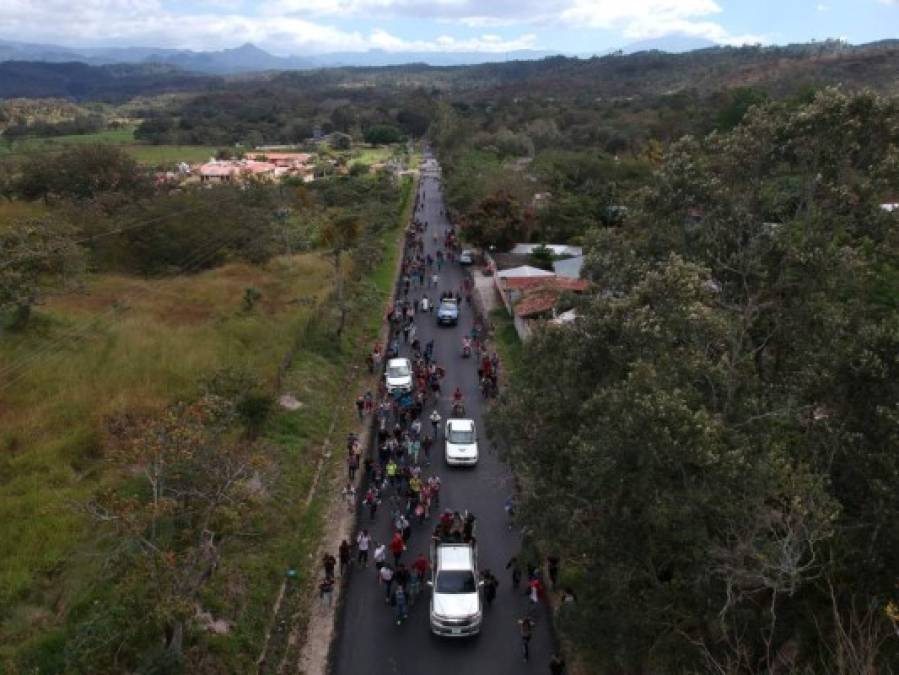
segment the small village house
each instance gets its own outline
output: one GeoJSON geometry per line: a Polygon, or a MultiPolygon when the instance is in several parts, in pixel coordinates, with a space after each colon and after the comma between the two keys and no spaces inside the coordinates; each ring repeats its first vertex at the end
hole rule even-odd
{"type": "Polygon", "coordinates": [[[519,279],[515,285],[523,287],[518,294],[513,310],[513,322],[517,333],[522,340],[528,338],[539,323],[549,321],[557,324],[568,323],[574,320],[576,314],[571,310],[560,313],[557,310],[563,294],[567,292],[582,293],[589,289],[590,282],[583,280],[574,280],[555,277],[541,280],[532,279],[528,284],[519,279]]]}

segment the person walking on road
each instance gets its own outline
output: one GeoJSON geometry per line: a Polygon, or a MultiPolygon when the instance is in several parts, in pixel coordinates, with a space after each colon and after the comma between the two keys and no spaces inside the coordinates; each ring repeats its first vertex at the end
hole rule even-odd
{"type": "Polygon", "coordinates": [[[439,426],[442,419],[440,414],[435,408],[431,414],[429,418],[431,422],[433,431],[433,438],[437,439],[439,432],[439,426]]]}
{"type": "Polygon", "coordinates": [[[407,599],[405,590],[401,585],[397,584],[394,588],[392,602],[395,608],[395,619],[398,626],[408,617],[407,604],[407,599]]]}
{"type": "Polygon", "coordinates": [[[381,569],[385,565],[387,548],[386,544],[381,543],[376,545],[373,555],[374,564],[379,574],[381,569]]]}
{"type": "Polygon", "coordinates": [[[392,585],[394,578],[394,571],[389,565],[385,564],[380,568],[379,577],[380,582],[384,585],[385,599],[385,603],[390,602],[392,585]]]}
{"type": "Polygon", "coordinates": [[[557,653],[553,655],[550,661],[549,666],[550,675],[564,675],[566,666],[565,659],[559,654],[557,653]]]}
{"type": "Polygon", "coordinates": [[[517,556],[513,556],[507,563],[505,567],[507,570],[511,570],[512,580],[512,590],[514,591],[519,588],[522,576],[522,571],[517,556]]]}
{"type": "Polygon", "coordinates": [[[535,624],[534,620],[530,616],[526,616],[518,620],[520,634],[523,659],[526,663],[529,659],[529,644],[532,637],[533,631],[535,624]]]}
{"type": "Polygon", "coordinates": [[[333,591],[335,583],[334,579],[330,577],[326,577],[319,585],[319,593],[322,605],[330,608],[332,604],[333,591]]]}
{"type": "Polygon", "coordinates": [[[492,606],[492,603],[496,596],[496,593],[499,582],[489,569],[484,571],[482,575],[484,584],[483,589],[485,601],[488,608],[492,606]]]}
{"type": "Polygon", "coordinates": [[[406,546],[403,536],[401,532],[395,532],[389,546],[394,559],[394,564],[399,564],[401,558],[406,546]]]}
{"type": "Polygon", "coordinates": [[[335,577],[335,570],[337,562],[336,558],[332,554],[328,553],[323,557],[322,561],[326,579],[327,578],[333,580],[335,577]]]}
{"type": "MultiPolygon", "coordinates": [[[[353,482],[348,481],[343,491],[343,496],[346,502],[347,506],[349,512],[353,512],[356,502],[356,490],[352,483],[353,482]]],[[[353,469],[353,474],[355,471],[353,469]]]]}
{"type": "Polygon", "coordinates": [[[340,576],[344,577],[351,561],[351,554],[350,545],[346,539],[343,539],[339,547],[338,553],[340,576]]]}
{"type": "Polygon", "coordinates": [[[369,549],[372,541],[367,529],[362,529],[357,537],[358,563],[365,567],[367,567],[369,549]]]}

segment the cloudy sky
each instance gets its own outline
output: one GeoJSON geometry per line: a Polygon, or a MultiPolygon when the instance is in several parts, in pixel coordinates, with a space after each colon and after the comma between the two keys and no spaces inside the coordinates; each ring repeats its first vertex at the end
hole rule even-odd
{"type": "Polygon", "coordinates": [[[837,37],[856,43],[899,36],[899,0],[269,0],[262,2],[247,0],[0,0],[0,39],[60,44],[70,46],[147,46],[218,50],[251,42],[280,55],[380,49],[391,51],[480,51],[505,52],[520,49],[541,49],[570,53],[601,53],[633,42],[672,33],[705,38],[724,44],[796,42],[837,37]]]}

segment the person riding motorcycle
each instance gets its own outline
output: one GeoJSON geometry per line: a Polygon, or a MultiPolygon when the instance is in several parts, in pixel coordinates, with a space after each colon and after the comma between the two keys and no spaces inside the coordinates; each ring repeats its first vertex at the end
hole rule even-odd
{"type": "Polygon", "coordinates": [[[457,386],[453,393],[453,403],[459,403],[463,401],[463,395],[460,388],[457,386]]]}
{"type": "Polygon", "coordinates": [[[472,343],[470,338],[466,336],[463,339],[462,353],[463,357],[469,357],[471,353],[472,343]]]}

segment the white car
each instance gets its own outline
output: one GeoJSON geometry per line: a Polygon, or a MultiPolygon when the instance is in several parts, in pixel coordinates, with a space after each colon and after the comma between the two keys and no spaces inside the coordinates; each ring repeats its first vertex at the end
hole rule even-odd
{"type": "Polygon", "coordinates": [[[388,361],[385,372],[385,377],[386,387],[389,394],[397,394],[412,392],[412,367],[409,359],[403,358],[395,358],[388,361]]]}
{"type": "Polygon", "coordinates": [[[447,465],[475,465],[478,460],[478,449],[476,429],[474,421],[470,419],[451,418],[447,420],[445,427],[445,457],[447,465]]]}
{"type": "Polygon", "coordinates": [[[469,249],[464,249],[460,254],[458,258],[458,262],[462,265],[469,265],[473,264],[474,260],[474,252],[469,249]]]}
{"type": "Polygon", "coordinates": [[[432,589],[429,617],[432,632],[438,635],[452,637],[461,637],[475,635],[480,631],[482,619],[482,610],[477,569],[477,551],[475,545],[470,543],[440,543],[433,546],[431,554],[432,580],[428,582],[432,589]]]}

